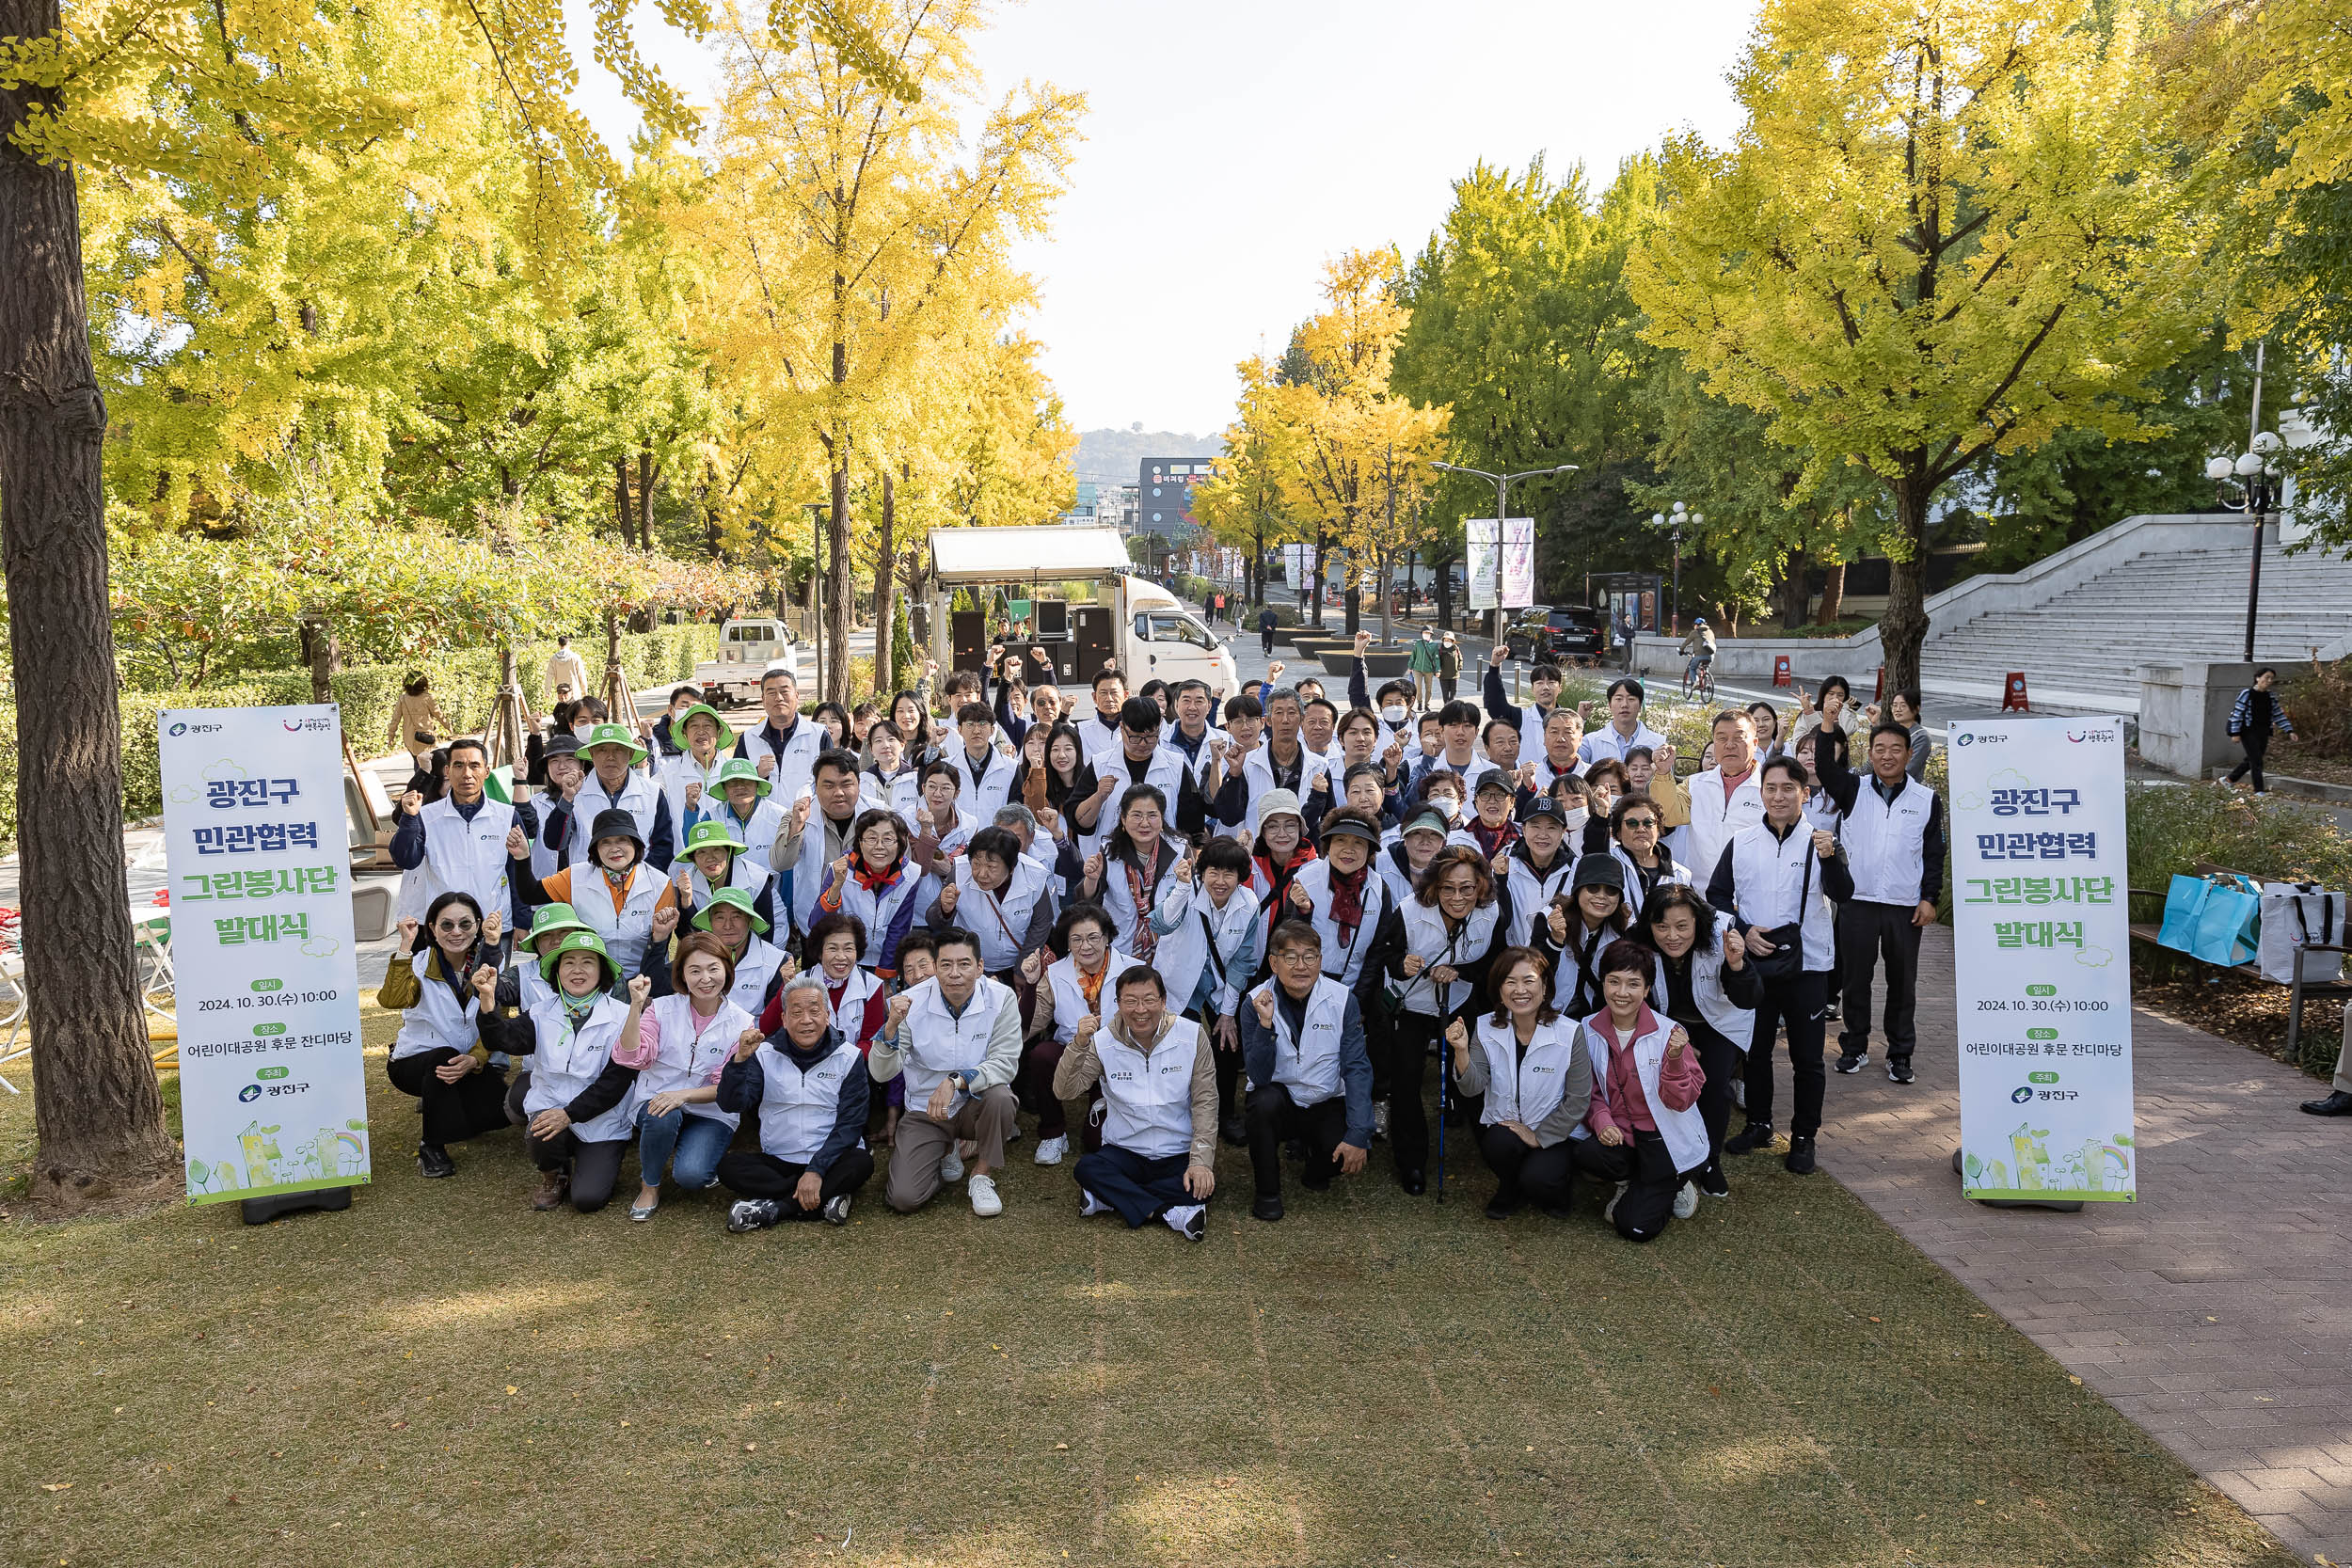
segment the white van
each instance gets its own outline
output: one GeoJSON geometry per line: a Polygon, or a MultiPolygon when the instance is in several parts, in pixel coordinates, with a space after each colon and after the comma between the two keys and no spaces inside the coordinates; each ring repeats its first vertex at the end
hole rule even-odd
{"type": "Polygon", "coordinates": [[[693,682],[709,697],[722,694],[749,704],[759,701],[761,679],[771,663],[781,661],[790,665],[792,641],[790,631],[780,622],[771,617],[730,618],[723,626],[718,659],[697,664],[693,682]]]}
{"type": "Polygon", "coordinates": [[[1168,591],[1148,580],[1128,575],[1120,579],[1123,623],[1117,657],[1120,669],[1127,673],[1131,689],[1156,678],[1172,686],[1184,679],[1199,678],[1222,698],[1236,694],[1240,686],[1237,666],[1229,647],[1168,591]]]}

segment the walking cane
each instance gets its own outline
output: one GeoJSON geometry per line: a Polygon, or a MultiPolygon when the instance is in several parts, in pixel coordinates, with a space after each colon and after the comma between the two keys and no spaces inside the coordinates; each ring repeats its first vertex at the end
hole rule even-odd
{"type": "Polygon", "coordinates": [[[1447,1074],[1450,1064],[1450,1054],[1441,1035],[1439,1048],[1438,1122],[1438,1202],[1442,1205],[1445,1196],[1445,1132],[1448,1108],[1447,1085],[1447,1074]]]}

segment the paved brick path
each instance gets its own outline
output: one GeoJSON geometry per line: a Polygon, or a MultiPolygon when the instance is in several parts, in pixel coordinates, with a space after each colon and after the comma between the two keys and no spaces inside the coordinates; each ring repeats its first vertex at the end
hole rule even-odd
{"type": "MultiPolygon", "coordinates": [[[[2278,1535],[2299,1557],[2352,1564],[2352,1119],[2319,1120],[2295,1108],[2326,1086],[2240,1047],[2137,1010],[2134,1022],[2141,1186],[2137,1204],[2090,1204],[2079,1213],[1979,1208],[1963,1199],[1949,1162],[1958,1126],[1953,1020],[1948,1006],[1922,1008],[1917,1084],[1901,1089],[1885,1081],[1875,1040],[1872,1064],[1855,1078],[1832,1077],[1820,1164],[1922,1250],[2278,1535]]],[[[1950,933],[1932,928],[1920,966],[1923,996],[1951,997],[1950,933]]]]}

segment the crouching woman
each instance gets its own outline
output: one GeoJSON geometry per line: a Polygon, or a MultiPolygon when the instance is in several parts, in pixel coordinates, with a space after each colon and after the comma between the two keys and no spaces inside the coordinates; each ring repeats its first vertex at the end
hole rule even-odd
{"type": "Polygon", "coordinates": [[[1705,1074],[1685,1029],[1655,1015],[1646,997],[1655,959],[1650,950],[1629,939],[1618,939],[1602,951],[1594,971],[1602,1005],[1580,1025],[1579,1037],[1589,1058],[1594,1088],[1585,1122],[1571,1135],[1572,1157],[1580,1173],[1617,1183],[1605,1215],[1627,1241],[1646,1242],[1661,1234],[1671,1218],[1690,1218],[1700,1196],[1692,1180],[1708,1161],[1708,1134],[1697,1106],[1705,1074]]]}
{"type": "Polygon", "coordinates": [[[1593,1083],[1591,1064],[1578,1038],[1576,1024],[1549,1006],[1549,967],[1540,954],[1523,945],[1497,953],[1490,974],[1500,1005],[1491,1015],[1454,1019],[1446,1029],[1455,1074],[1465,1096],[1483,1097],[1478,1148],[1499,1184],[1485,1212],[1490,1219],[1506,1219],[1531,1199],[1555,1219],[1567,1217],[1572,1176],[1572,1135],[1588,1116],[1593,1083]]]}
{"type": "Polygon", "coordinates": [[[626,1005],[609,992],[618,974],[601,938],[592,931],[573,931],[540,962],[555,990],[525,1013],[501,1020],[494,1009],[495,974],[485,969],[476,974],[482,1041],[492,1049],[532,1057],[532,1069],[517,1075],[506,1101],[509,1118],[525,1128],[525,1150],[545,1177],[532,1207],[548,1212],[568,1201],[581,1213],[600,1210],[612,1197],[623,1155],[633,1139],[632,1093],[639,1069],[614,1059],[616,1050],[634,1051],[652,981],[643,974],[629,980],[626,1005]]]}
{"type": "MultiPolygon", "coordinates": [[[[717,1105],[723,1113],[755,1117],[759,1148],[728,1151],[719,1159],[718,1180],[739,1199],[729,1212],[728,1229],[738,1232],[765,1228],[786,1220],[823,1220],[836,1226],[847,1224],[853,1197],[876,1168],[864,1141],[867,1113],[868,1075],[860,1047],[834,1029],[828,988],[818,973],[803,972],[787,983],[781,994],[782,1027],[772,1037],[744,1029],[717,1085],[717,1105]]],[[[909,1006],[903,995],[890,1004],[889,1027],[895,1032],[909,1006]]]]}

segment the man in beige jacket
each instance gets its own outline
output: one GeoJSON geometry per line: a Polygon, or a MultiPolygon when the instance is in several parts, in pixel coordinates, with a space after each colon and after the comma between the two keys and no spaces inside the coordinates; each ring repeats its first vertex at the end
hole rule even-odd
{"type": "Polygon", "coordinates": [[[1137,964],[1116,976],[1116,1013],[1105,1029],[1094,1016],[1082,1020],[1054,1075],[1053,1093],[1064,1101],[1081,1100],[1099,1084],[1104,1097],[1103,1148],[1079,1158],[1074,1173],[1081,1189],[1081,1216],[1116,1212],[1132,1230],[1156,1218],[1196,1243],[1206,1238],[1205,1207],[1214,1191],[1219,1105],[1213,1053],[1198,1024],[1168,1011],[1165,985],[1157,971],[1137,964]]]}

